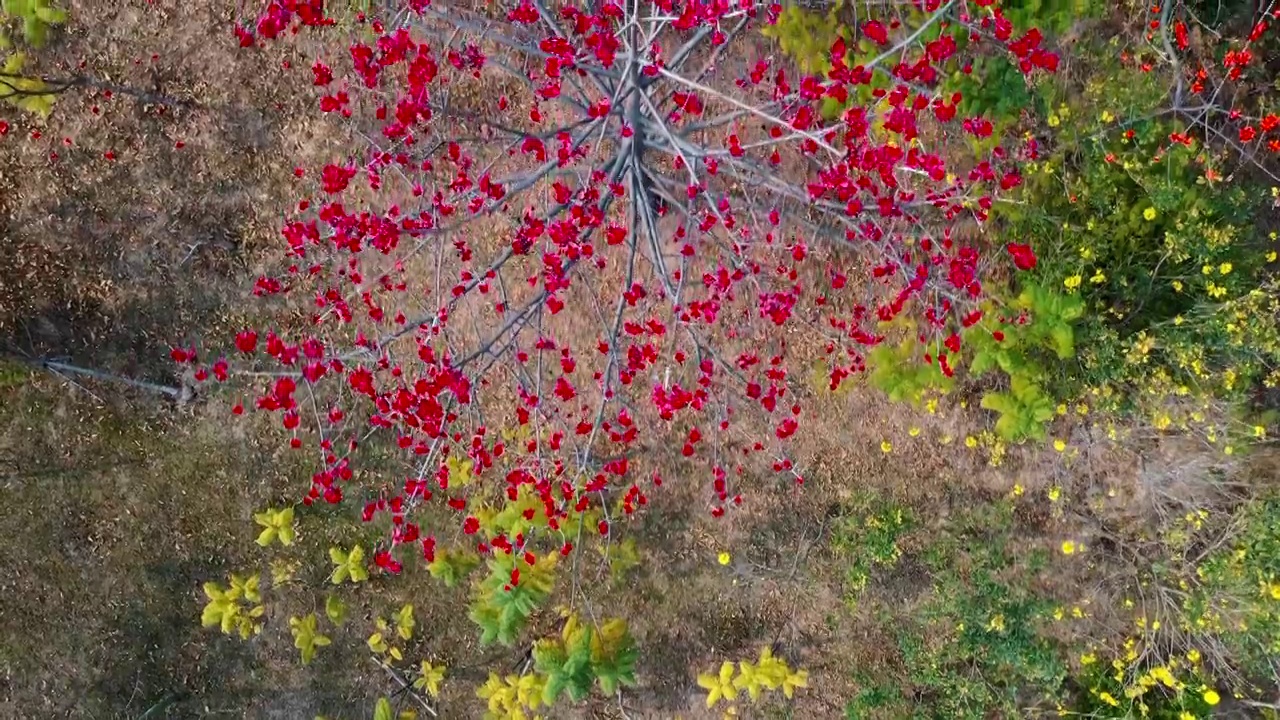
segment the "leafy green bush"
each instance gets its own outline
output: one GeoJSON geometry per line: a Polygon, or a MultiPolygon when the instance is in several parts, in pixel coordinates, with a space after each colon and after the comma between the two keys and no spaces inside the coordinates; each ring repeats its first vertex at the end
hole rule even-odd
{"type": "Polygon", "coordinates": [[[1160,429],[1207,421],[1202,411],[1210,401],[1243,402],[1256,384],[1280,382],[1280,335],[1276,320],[1280,305],[1266,266],[1276,258],[1269,239],[1254,223],[1265,189],[1223,177],[1224,161],[1176,132],[1177,127],[1152,115],[1159,93],[1156,84],[1139,80],[1124,84],[1132,74],[1105,63],[1078,96],[1059,89],[1047,122],[1057,130],[1039,160],[1029,165],[1019,202],[1000,205],[995,215],[1005,234],[1033,246],[1040,260],[1030,276],[1044,287],[1054,287],[1079,299],[1086,309],[1075,329],[1080,361],[1052,367],[1050,387],[1056,397],[1086,399],[1113,411],[1143,413],[1160,429]],[[1174,405],[1182,406],[1182,415],[1172,414],[1174,405]]]}

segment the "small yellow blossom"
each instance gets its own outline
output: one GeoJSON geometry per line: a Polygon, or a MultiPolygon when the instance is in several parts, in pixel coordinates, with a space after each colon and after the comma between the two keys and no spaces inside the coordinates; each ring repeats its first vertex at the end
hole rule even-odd
{"type": "Polygon", "coordinates": [[[1096,269],[1095,274],[1090,278],[1090,282],[1094,284],[1100,284],[1106,281],[1106,276],[1104,272],[1100,269],[1096,269]]]}
{"type": "Polygon", "coordinates": [[[1266,258],[1267,262],[1276,262],[1278,255],[1277,251],[1272,250],[1266,254],[1266,258]]]}
{"type": "Polygon", "coordinates": [[[1012,494],[1014,497],[1018,497],[1022,496],[1024,492],[1024,488],[1019,484],[1015,484],[1012,490],[1012,494]]]}
{"type": "Polygon", "coordinates": [[[1076,545],[1073,541],[1067,540],[1069,541],[1064,541],[1061,545],[1061,552],[1065,555],[1070,555],[1076,552],[1076,545]]]}
{"type": "Polygon", "coordinates": [[[1047,117],[1047,122],[1050,127],[1057,127],[1060,123],[1060,118],[1055,114],[1051,114],[1047,117]]]}
{"type": "Polygon", "coordinates": [[[1188,660],[1192,663],[1197,663],[1202,658],[1200,653],[1197,649],[1193,649],[1188,651],[1186,655],[1188,660]]]}
{"type": "Polygon", "coordinates": [[[1182,282],[1178,280],[1172,281],[1172,286],[1176,292],[1182,292],[1184,286],[1182,282]]]}
{"type": "Polygon", "coordinates": [[[723,551],[718,554],[718,560],[719,564],[723,566],[727,566],[731,561],[731,557],[730,553],[726,551],[723,551]]]}
{"type": "Polygon", "coordinates": [[[1220,701],[1220,697],[1218,693],[1211,689],[1207,689],[1203,692],[1202,696],[1206,704],[1212,706],[1216,706],[1220,701]]]}
{"type": "Polygon", "coordinates": [[[1051,502],[1055,502],[1059,500],[1061,496],[1061,488],[1057,486],[1054,486],[1049,489],[1048,493],[1048,497],[1051,502]]]}
{"type": "Polygon", "coordinates": [[[1264,426],[1258,425],[1253,426],[1253,434],[1255,438],[1262,439],[1266,437],[1266,431],[1264,426]]]}
{"type": "Polygon", "coordinates": [[[1054,449],[1058,452],[1064,452],[1067,446],[1064,440],[1059,439],[1055,439],[1053,445],[1054,449]]]}
{"type": "Polygon", "coordinates": [[[910,437],[916,437],[920,435],[921,429],[918,427],[912,426],[914,427],[909,428],[908,433],[910,437]]]}
{"type": "Polygon", "coordinates": [[[892,444],[887,440],[883,440],[880,445],[880,447],[883,453],[890,453],[892,450],[892,444]]]}
{"type": "Polygon", "coordinates": [[[1157,212],[1154,207],[1147,207],[1143,212],[1143,216],[1147,221],[1151,221],[1155,220],[1157,216],[1157,212]]]}
{"type": "Polygon", "coordinates": [[[1101,113],[1100,118],[1101,122],[1105,123],[1109,123],[1115,120],[1115,116],[1108,111],[1105,110],[1101,113]]]}
{"type": "Polygon", "coordinates": [[[1081,275],[1077,274],[1067,277],[1064,281],[1064,286],[1068,289],[1073,289],[1078,288],[1081,284],[1083,279],[1081,275]]]}
{"type": "Polygon", "coordinates": [[[977,447],[978,443],[977,439],[971,435],[965,438],[965,446],[971,449],[977,447]]]}
{"type": "Polygon", "coordinates": [[[1226,275],[1230,273],[1233,269],[1233,265],[1229,262],[1225,262],[1220,264],[1218,269],[1221,275],[1226,275]]]}

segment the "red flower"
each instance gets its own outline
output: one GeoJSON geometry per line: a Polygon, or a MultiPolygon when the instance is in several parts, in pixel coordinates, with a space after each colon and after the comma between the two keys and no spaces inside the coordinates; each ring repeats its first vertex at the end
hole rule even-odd
{"type": "Polygon", "coordinates": [[[1020,270],[1027,271],[1035,268],[1037,263],[1036,256],[1028,244],[1010,243],[1006,245],[1007,252],[1011,255],[1017,268],[1020,270]]]}
{"type": "Polygon", "coordinates": [[[237,334],[235,341],[236,347],[242,352],[247,354],[255,351],[258,339],[257,332],[251,329],[246,329],[237,334]]]}
{"type": "Polygon", "coordinates": [[[862,24],[862,32],[869,38],[881,46],[888,44],[888,36],[887,31],[884,25],[877,21],[870,21],[862,24]]]}
{"type": "Polygon", "coordinates": [[[313,83],[316,86],[323,86],[329,84],[334,79],[330,68],[318,61],[312,67],[314,76],[313,83]]]}
{"type": "Polygon", "coordinates": [[[334,194],[344,191],[350,180],[355,176],[356,172],[355,168],[345,167],[329,164],[324,167],[322,173],[323,188],[328,193],[334,194]]]}

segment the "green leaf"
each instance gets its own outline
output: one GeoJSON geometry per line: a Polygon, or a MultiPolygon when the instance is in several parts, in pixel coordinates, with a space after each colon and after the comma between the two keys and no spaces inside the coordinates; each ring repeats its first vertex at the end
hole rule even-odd
{"type": "Polygon", "coordinates": [[[354,583],[358,583],[368,579],[368,574],[364,562],[364,552],[360,545],[356,545],[348,552],[343,552],[340,548],[332,547],[329,552],[330,558],[335,566],[331,576],[331,582],[336,585],[349,579],[354,583]]]}
{"type": "Polygon", "coordinates": [[[380,697],[376,704],[374,714],[374,720],[395,720],[394,714],[389,700],[385,697],[380,697]]]}
{"type": "Polygon", "coordinates": [[[326,600],[325,609],[326,615],[332,624],[336,626],[340,626],[344,623],[347,613],[347,608],[344,602],[335,595],[329,595],[326,600]]]}
{"type": "Polygon", "coordinates": [[[1050,330],[1054,348],[1058,358],[1063,360],[1068,359],[1074,355],[1074,333],[1072,329],[1069,325],[1061,324],[1054,327],[1050,330]]]}
{"type": "Polygon", "coordinates": [[[442,550],[437,552],[436,559],[429,564],[427,568],[432,577],[442,581],[449,588],[455,587],[474,569],[480,564],[480,558],[476,555],[461,551],[442,550]]]}
{"type": "Polygon", "coordinates": [[[64,24],[67,19],[67,14],[64,10],[48,7],[36,7],[35,14],[38,19],[43,22],[50,25],[57,25],[64,24]]]}

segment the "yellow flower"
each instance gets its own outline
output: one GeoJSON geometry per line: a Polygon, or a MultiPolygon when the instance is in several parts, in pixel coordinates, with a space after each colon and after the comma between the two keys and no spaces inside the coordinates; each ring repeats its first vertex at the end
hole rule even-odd
{"type": "Polygon", "coordinates": [[[1196,720],[1194,715],[1186,711],[1182,711],[1179,716],[1179,720],[1196,720]]]}
{"type": "Polygon", "coordinates": [[[1063,542],[1061,546],[1061,552],[1065,555],[1070,555],[1076,552],[1076,544],[1072,541],[1068,540],[1063,542]]]}
{"type": "Polygon", "coordinates": [[[1266,254],[1266,258],[1267,262],[1275,262],[1278,256],[1277,251],[1272,250],[1266,254]]]}
{"type": "Polygon", "coordinates": [[[1100,116],[1100,120],[1104,123],[1108,123],[1112,122],[1116,118],[1113,114],[1108,111],[1104,110],[1100,116]]]}
{"type": "Polygon", "coordinates": [[[1119,701],[1114,698],[1110,693],[1104,691],[1099,694],[1099,699],[1111,706],[1116,707],[1120,705],[1119,701]]]}
{"type": "Polygon", "coordinates": [[[1175,292],[1182,292],[1184,286],[1182,282],[1175,279],[1172,283],[1172,287],[1174,288],[1175,292]]]}
{"type": "Polygon", "coordinates": [[[1220,697],[1218,693],[1211,689],[1206,689],[1202,696],[1206,704],[1213,706],[1217,705],[1220,701],[1220,697]]]}
{"type": "Polygon", "coordinates": [[[731,557],[730,553],[726,551],[723,551],[718,554],[717,559],[720,565],[727,566],[731,561],[731,557]]]}
{"type": "Polygon", "coordinates": [[[972,449],[976,447],[978,443],[977,439],[971,435],[965,438],[965,446],[972,449]]]}
{"type": "Polygon", "coordinates": [[[890,453],[892,450],[892,444],[887,440],[881,441],[880,447],[883,453],[890,453]]]}
{"type": "Polygon", "coordinates": [[[732,682],[734,672],[734,663],[726,661],[722,665],[717,676],[709,673],[698,675],[697,684],[708,691],[706,706],[711,709],[721,700],[731,701],[737,698],[738,690],[732,682]]]}
{"type": "Polygon", "coordinates": [[[1055,502],[1060,499],[1061,495],[1061,488],[1057,486],[1054,486],[1049,489],[1048,493],[1048,497],[1051,502],[1055,502]]]}
{"type": "Polygon", "coordinates": [[[920,427],[913,427],[909,428],[908,433],[910,437],[916,437],[920,435],[921,431],[920,427]]]}
{"type": "Polygon", "coordinates": [[[1271,583],[1269,589],[1269,593],[1272,599],[1276,600],[1280,600],[1280,583],[1271,583]]]}
{"type": "Polygon", "coordinates": [[[1233,269],[1233,265],[1229,262],[1225,262],[1219,265],[1219,271],[1221,275],[1226,275],[1230,273],[1233,269]]]}
{"type": "Polygon", "coordinates": [[[1077,274],[1066,278],[1064,281],[1064,286],[1069,289],[1074,289],[1080,286],[1083,279],[1081,275],[1077,274]]]}
{"type": "Polygon", "coordinates": [[[1266,432],[1264,426],[1258,425],[1253,426],[1253,433],[1254,437],[1260,439],[1265,438],[1266,432]]]}
{"type": "Polygon", "coordinates": [[[1050,127],[1057,127],[1060,123],[1060,118],[1055,114],[1051,114],[1048,116],[1047,121],[1050,127]]]}
{"type": "Polygon", "coordinates": [[[1058,452],[1064,452],[1067,446],[1063,440],[1059,439],[1055,439],[1053,445],[1054,449],[1058,452]]]}
{"type": "Polygon", "coordinates": [[[1024,488],[1019,484],[1015,484],[1012,490],[1012,495],[1015,497],[1020,497],[1024,492],[1024,488]]]}
{"type": "Polygon", "coordinates": [[[1147,221],[1151,221],[1155,220],[1157,216],[1157,212],[1154,207],[1147,207],[1143,212],[1143,216],[1147,221]]]}
{"type": "Polygon", "coordinates": [[[1200,653],[1197,649],[1193,649],[1188,651],[1186,655],[1188,660],[1192,663],[1197,663],[1202,658],[1200,653]]]}
{"type": "Polygon", "coordinates": [[[1100,284],[1106,281],[1106,276],[1101,269],[1096,269],[1095,274],[1090,278],[1090,282],[1094,284],[1100,284]]]}

